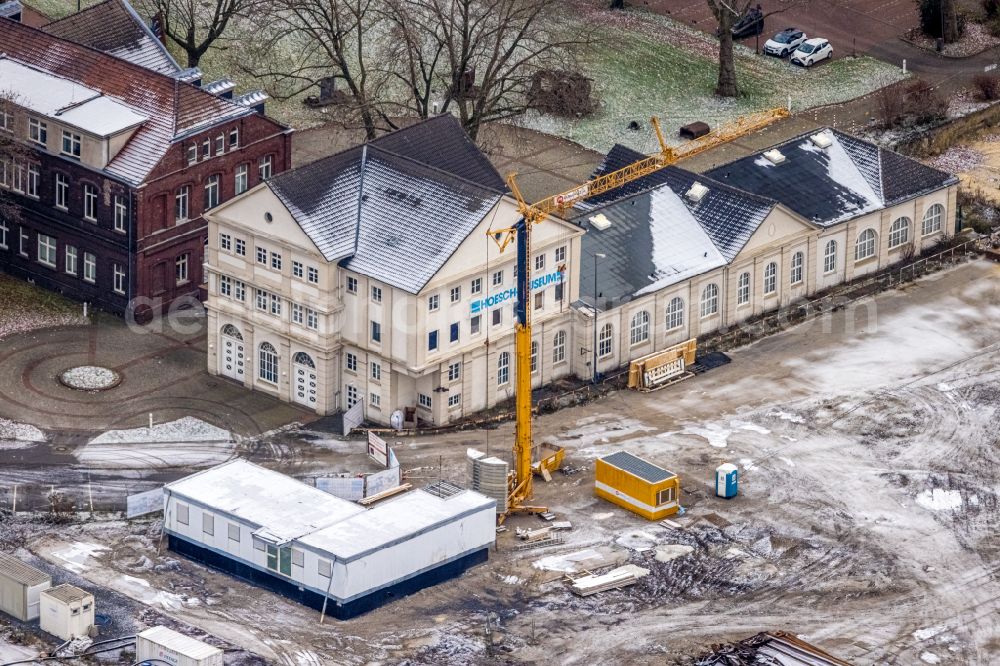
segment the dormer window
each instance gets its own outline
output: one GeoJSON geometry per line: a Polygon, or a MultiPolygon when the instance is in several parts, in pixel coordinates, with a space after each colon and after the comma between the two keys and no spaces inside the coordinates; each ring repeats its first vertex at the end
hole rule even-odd
{"type": "Polygon", "coordinates": [[[47,146],[47,124],[39,119],[31,117],[29,120],[29,138],[30,140],[43,146],[47,146]]]}
{"type": "Polygon", "coordinates": [[[80,159],[81,153],[81,136],[64,130],[62,133],[62,154],[80,159]]]}

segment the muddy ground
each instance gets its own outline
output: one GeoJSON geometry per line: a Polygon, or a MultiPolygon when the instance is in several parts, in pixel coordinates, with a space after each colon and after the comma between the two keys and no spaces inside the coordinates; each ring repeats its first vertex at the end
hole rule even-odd
{"type": "MultiPolygon", "coordinates": [[[[566,445],[569,471],[537,485],[537,498],[575,526],[558,546],[518,552],[512,530],[500,535],[490,561],[453,581],[412,595],[354,620],[318,622],[318,614],[227,576],[208,570],[160,548],[157,522],[91,522],[59,527],[32,526],[19,538],[30,552],[94,585],[279,664],[656,663],[684,663],[710,645],[773,629],[788,630],[855,664],[989,664],[1000,660],[997,514],[1000,465],[995,424],[1000,388],[1000,268],[976,261],[733,352],[731,364],[655,393],[615,393],[597,402],[537,418],[536,436],[566,445]],[[685,512],[673,529],[646,521],[592,496],[594,458],[624,448],[681,474],[685,512]],[[627,561],[651,570],[636,586],[583,599],[569,594],[561,575],[571,568],[595,569],[627,561]],[[741,469],[740,496],[727,502],[712,495],[712,470],[724,460],[741,469]]],[[[266,442],[242,443],[233,450],[302,478],[365,466],[361,447],[317,432],[277,434],[266,442]]],[[[396,452],[415,486],[442,478],[464,481],[467,445],[503,455],[513,438],[509,423],[495,430],[400,440],[396,452]]],[[[134,480],[177,476],[183,469],[126,470],[113,472],[134,480]]],[[[540,526],[538,517],[516,517],[509,526],[540,526]]],[[[216,462],[220,452],[212,449],[204,462],[216,462]]]]}

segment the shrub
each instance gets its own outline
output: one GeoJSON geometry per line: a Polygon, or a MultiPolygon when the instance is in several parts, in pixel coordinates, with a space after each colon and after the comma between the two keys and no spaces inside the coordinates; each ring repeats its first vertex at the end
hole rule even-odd
{"type": "Polygon", "coordinates": [[[905,114],[910,117],[917,123],[925,123],[943,118],[947,115],[948,103],[946,98],[927,82],[918,78],[907,85],[904,93],[905,105],[905,114]]]}
{"type": "Polygon", "coordinates": [[[903,97],[895,85],[881,88],[874,96],[874,115],[877,122],[882,128],[887,129],[894,127],[901,122],[905,115],[905,105],[903,97]]]}
{"type": "Polygon", "coordinates": [[[1000,37],[1000,15],[990,18],[988,18],[984,24],[985,29],[994,37],[1000,37]]]}
{"type": "Polygon", "coordinates": [[[974,76],[974,84],[981,98],[986,101],[990,101],[1000,99],[1000,74],[992,74],[982,73],[974,76]]]}
{"type": "Polygon", "coordinates": [[[995,18],[1000,16],[1000,0],[981,0],[981,6],[987,18],[995,18]]]}

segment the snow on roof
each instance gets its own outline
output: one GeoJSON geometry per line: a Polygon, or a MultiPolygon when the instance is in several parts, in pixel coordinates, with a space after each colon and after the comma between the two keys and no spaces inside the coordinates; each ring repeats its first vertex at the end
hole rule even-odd
{"type": "Polygon", "coordinates": [[[379,504],[364,513],[353,516],[299,539],[300,544],[335,555],[338,560],[349,560],[357,558],[370,551],[388,546],[395,542],[410,538],[463,515],[484,510],[495,511],[495,500],[470,490],[459,493],[443,499],[422,490],[417,490],[379,504]]]}
{"type": "Polygon", "coordinates": [[[230,515],[263,528],[275,541],[286,542],[365,511],[362,507],[324,492],[281,473],[267,469],[241,459],[237,459],[189,476],[166,485],[167,493],[198,503],[212,510],[230,515]]]}
{"type": "Polygon", "coordinates": [[[124,104],[104,96],[98,91],[70,80],[55,76],[5,57],[0,57],[0,86],[11,94],[14,103],[31,111],[101,137],[110,136],[145,122],[147,118],[124,104]]]}
{"type": "Polygon", "coordinates": [[[163,626],[154,626],[138,634],[139,638],[145,639],[159,646],[165,647],[186,657],[198,660],[222,654],[222,650],[163,626]]]}

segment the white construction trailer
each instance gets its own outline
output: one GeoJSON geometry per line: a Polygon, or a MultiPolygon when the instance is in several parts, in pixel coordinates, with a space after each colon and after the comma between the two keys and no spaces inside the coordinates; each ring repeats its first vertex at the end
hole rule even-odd
{"type": "Polygon", "coordinates": [[[323,492],[290,477],[239,459],[168,484],[164,491],[164,525],[170,548],[191,558],[253,582],[339,618],[349,618],[404,595],[458,575],[470,567],[487,560],[489,548],[495,543],[495,500],[448,483],[439,483],[382,502],[369,509],[323,492]]]}
{"type": "Polygon", "coordinates": [[[0,610],[22,621],[38,619],[40,611],[40,593],[51,586],[51,576],[31,566],[12,555],[0,552],[0,610]]]}

